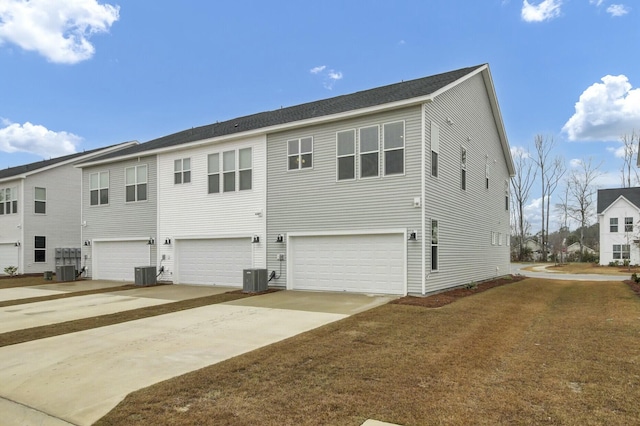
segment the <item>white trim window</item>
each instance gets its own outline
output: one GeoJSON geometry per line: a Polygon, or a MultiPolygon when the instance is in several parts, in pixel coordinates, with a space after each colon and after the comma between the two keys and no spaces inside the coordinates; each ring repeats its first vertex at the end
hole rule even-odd
{"type": "Polygon", "coordinates": [[[613,259],[630,259],[630,245],[624,245],[614,244],[613,247],[613,259]]]}
{"type": "Polygon", "coordinates": [[[359,129],[359,141],[360,163],[360,178],[379,177],[379,152],[380,148],[379,139],[379,125],[359,129]]]}
{"type": "Polygon", "coordinates": [[[336,151],[337,161],[336,165],[337,169],[337,180],[355,180],[355,130],[348,130],[346,131],[338,132],[336,135],[336,151]]]}
{"type": "Polygon", "coordinates": [[[148,170],[147,165],[139,165],[136,166],[125,168],[125,201],[128,202],[147,201],[147,192],[148,170]]]}
{"type": "Polygon", "coordinates": [[[610,232],[613,233],[617,233],[618,231],[618,219],[617,217],[615,218],[610,218],[610,232]]]}
{"type": "Polygon", "coordinates": [[[485,168],[485,189],[489,190],[489,174],[490,172],[489,163],[486,163],[485,168]]]}
{"type": "Polygon", "coordinates": [[[304,137],[306,138],[295,139],[287,141],[288,151],[288,170],[299,170],[313,167],[313,137],[304,137]]]}
{"type": "Polygon", "coordinates": [[[405,135],[404,121],[388,123],[383,125],[384,155],[384,175],[400,175],[404,174],[404,162],[405,142],[404,133],[405,135]]]}
{"type": "Polygon", "coordinates": [[[46,236],[34,236],[34,263],[46,263],[46,236]]]}
{"type": "Polygon", "coordinates": [[[36,187],[34,189],[34,214],[46,214],[46,188],[36,187]]]}
{"type": "Polygon", "coordinates": [[[439,237],[438,222],[437,220],[432,220],[431,223],[431,270],[434,271],[438,270],[439,265],[438,256],[439,237]]]}
{"type": "Polygon", "coordinates": [[[234,192],[236,188],[236,152],[233,150],[223,152],[223,192],[234,192]]]}
{"type": "Polygon", "coordinates": [[[244,148],[238,150],[238,160],[239,182],[239,189],[240,191],[252,189],[252,148],[244,148]]]}
{"type": "Polygon", "coordinates": [[[174,160],[174,184],[185,184],[191,182],[191,171],[190,158],[183,158],[174,160]]]}
{"type": "Polygon", "coordinates": [[[461,146],[460,156],[461,176],[461,188],[462,190],[466,190],[467,186],[467,151],[465,147],[461,146]]]}
{"type": "Polygon", "coordinates": [[[220,153],[208,154],[208,194],[220,192],[220,153]]]}
{"type": "Polygon", "coordinates": [[[10,188],[0,189],[0,215],[5,215],[18,213],[17,200],[17,187],[10,188]]]}
{"type": "Polygon", "coordinates": [[[439,126],[433,122],[431,122],[431,176],[438,178],[438,164],[439,142],[439,126]]]}
{"type": "Polygon", "coordinates": [[[633,217],[625,217],[625,232],[633,232],[633,217]]]}
{"type": "Polygon", "coordinates": [[[109,172],[108,171],[95,173],[90,174],[90,205],[93,206],[101,205],[105,205],[109,204],[109,172]]]}

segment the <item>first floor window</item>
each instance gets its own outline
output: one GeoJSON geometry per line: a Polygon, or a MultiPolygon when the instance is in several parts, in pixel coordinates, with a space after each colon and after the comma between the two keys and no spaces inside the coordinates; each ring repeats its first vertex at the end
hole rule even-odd
{"type": "Polygon", "coordinates": [[[625,217],[625,232],[633,232],[633,218],[631,217],[625,217]]]}
{"type": "Polygon", "coordinates": [[[34,187],[34,213],[39,214],[46,214],[46,188],[34,187]]]}
{"type": "Polygon", "coordinates": [[[404,139],[404,122],[387,123],[383,125],[384,149],[384,157],[385,175],[404,174],[404,148],[405,144],[404,139]]]}
{"type": "Polygon", "coordinates": [[[34,261],[39,263],[46,262],[46,236],[34,236],[34,261]]]}
{"type": "Polygon", "coordinates": [[[618,218],[610,218],[610,232],[615,233],[613,232],[618,232],[618,218]]]}
{"type": "Polygon", "coordinates": [[[14,214],[18,212],[17,201],[17,188],[12,188],[0,189],[0,215],[9,214],[14,214]]]}
{"type": "Polygon", "coordinates": [[[125,169],[125,186],[126,202],[142,201],[147,200],[147,165],[142,165],[131,167],[125,169]]]}
{"type": "Polygon", "coordinates": [[[312,168],[313,164],[313,138],[311,137],[299,138],[301,139],[288,140],[287,144],[288,146],[288,170],[298,170],[308,168],[312,168]]]}
{"type": "Polygon", "coordinates": [[[90,175],[90,205],[105,205],[109,203],[109,172],[100,172],[98,173],[94,173],[90,175]]]}
{"type": "Polygon", "coordinates": [[[190,183],[191,179],[191,175],[190,158],[185,158],[181,159],[174,160],[174,184],[183,184],[190,183]]]}
{"type": "Polygon", "coordinates": [[[613,259],[630,259],[630,245],[613,245],[613,259]]]}
{"type": "Polygon", "coordinates": [[[439,242],[438,237],[438,220],[432,220],[431,223],[431,270],[438,270],[438,246],[439,242]]]}
{"type": "Polygon", "coordinates": [[[346,131],[337,133],[337,180],[350,180],[355,179],[355,130],[346,131]]]}

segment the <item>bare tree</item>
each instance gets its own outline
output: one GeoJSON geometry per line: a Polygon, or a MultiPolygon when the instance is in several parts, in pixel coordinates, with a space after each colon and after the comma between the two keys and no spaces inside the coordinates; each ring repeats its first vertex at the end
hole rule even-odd
{"type": "Polygon", "coordinates": [[[537,154],[535,161],[538,168],[541,184],[541,215],[542,219],[541,228],[541,244],[543,255],[543,259],[547,260],[548,242],[548,231],[550,211],[549,204],[550,199],[565,171],[563,162],[560,157],[551,158],[551,153],[555,145],[554,137],[544,137],[541,135],[535,135],[534,142],[537,154]]]}
{"type": "Polygon", "coordinates": [[[523,261],[525,257],[524,245],[526,236],[529,232],[530,226],[525,217],[525,208],[529,200],[531,188],[535,180],[537,171],[534,167],[535,164],[528,151],[523,149],[517,149],[512,152],[516,174],[511,181],[511,199],[513,219],[518,250],[518,260],[523,261]]]}
{"type": "Polygon", "coordinates": [[[555,208],[558,213],[561,225],[559,234],[561,238],[560,242],[561,248],[561,257],[560,262],[564,263],[565,259],[566,247],[566,241],[569,234],[568,220],[569,218],[568,212],[569,206],[569,183],[567,179],[561,195],[560,202],[556,204],[555,208]]]}
{"type": "Polygon", "coordinates": [[[602,163],[594,166],[590,157],[588,160],[581,160],[576,168],[572,170],[568,180],[570,197],[570,202],[567,210],[569,217],[579,222],[580,226],[580,236],[579,240],[580,250],[580,261],[583,261],[584,229],[589,225],[590,217],[593,213],[594,201],[594,196],[597,190],[595,186],[594,182],[601,174],[598,170],[602,163]]]}
{"type": "Polygon", "coordinates": [[[640,134],[637,134],[634,129],[631,134],[632,135],[624,134],[620,138],[623,143],[623,165],[621,168],[622,188],[629,188],[633,185],[638,185],[640,182],[640,178],[636,164],[635,159],[638,152],[638,146],[640,142],[640,134]]]}

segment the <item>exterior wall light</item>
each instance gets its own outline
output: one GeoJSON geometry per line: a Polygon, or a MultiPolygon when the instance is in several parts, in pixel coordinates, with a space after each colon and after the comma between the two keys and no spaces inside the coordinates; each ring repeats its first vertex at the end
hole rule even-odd
{"type": "Polygon", "coordinates": [[[85,240],[84,242],[84,246],[91,246],[91,241],[89,240],[85,240]]]}
{"type": "Polygon", "coordinates": [[[252,243],[259,243],[260,239],[258,235],[253,235],[252,239],[252,243]]]}
{"type": "Polygon", "coordinates": [[[409,241],[416,241],[417,239],[417,232],[416,230],[413,230],[409,231],[407,236],[409,241]]]}
{"type": "Polygon", "coordinates": [[[15,244],[15,247],[17,247],[21,246],[20,240],[19,242],[18,240],[15,244]]]}
{"type": "Polygon", "coordinates": [[[155,239],[152,237],[150,237],[147,243],[147,245],[155,245],[155,239]]]}
{"type": "Polygon", "coordinates": [[[164,245],[171,245],[172,243],[171,238],[166,238],[164,242],[164,245]]]}
{"type": "Polygon", "coordinates": [[[284,235],[282,234],[278,234],[275,241],[277,243],[283,243],[284,241],[284,235]]]}

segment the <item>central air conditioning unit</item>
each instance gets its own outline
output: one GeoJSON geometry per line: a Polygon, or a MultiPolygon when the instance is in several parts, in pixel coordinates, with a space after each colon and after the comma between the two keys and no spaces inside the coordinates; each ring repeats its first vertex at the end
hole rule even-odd
{"type": "Polygon", "coordinates": [[[75,265],[65,265],[63,266],[56,266],[56,281],[75,281],[75,265]]]}
{"type": "Polygon", "coordinates": [[[243,272],[243,293],[256,293],[266,291],[268,283],[268,278],[267,269],[244,269],[243,272]]]}
{"type": "Polygon", "coordinates": [[[134,269],[135,285],[143,286],[152,285],[156,285],[156,277],[157,275],[155,266],[144,266],[140,267],[135,267],[134,269]]]}

